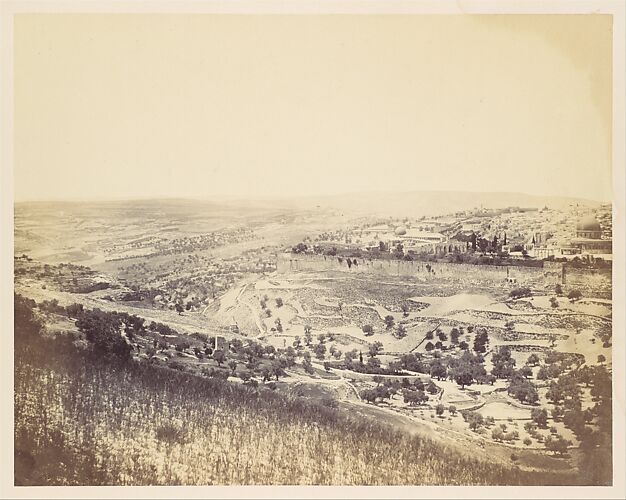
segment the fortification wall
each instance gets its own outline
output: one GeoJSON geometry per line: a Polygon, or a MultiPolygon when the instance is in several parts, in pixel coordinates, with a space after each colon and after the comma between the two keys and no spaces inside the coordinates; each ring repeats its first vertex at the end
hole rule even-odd
{"type": "Polygon", "coordinates": [[[417,276],[427,279],[457,278],[478,281],[495,281],[502,282],[509,279],[523,285],[551,285],[563,282],[562,264],[545,262],[543,267],[502,266],[488,265],[482,265],[412,261],[356,259],[357,264],[349,267],[345,258],[341,259],[337,257],[299,254],[279,254],[277,261],[277,272],[282,273],[304,271],[313,272],[336,271],[358,274],[369,274],[381,276],[417,276]]]}

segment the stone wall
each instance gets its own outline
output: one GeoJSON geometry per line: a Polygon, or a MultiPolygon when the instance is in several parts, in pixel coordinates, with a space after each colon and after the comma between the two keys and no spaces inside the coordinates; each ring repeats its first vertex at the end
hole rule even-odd
{"type": "Polygon", "coordinates": [[[349,267],[345,258],[326,256],[298,254],[279,254],[277,261],[277,272],[282,273],[304,271],[313,272],[338,271],[359,274],[369,274],[383,276],[417,276],[428,279],[455,278],[462,278],[480,281],[504,282],[508,279],[513,280],[520,285],[547,284],[563,283],[563,276],[562,265],[558,263],[545,262],[543,267],[483,265],[413,261],[356,259],[357,264],[349,267]]]}

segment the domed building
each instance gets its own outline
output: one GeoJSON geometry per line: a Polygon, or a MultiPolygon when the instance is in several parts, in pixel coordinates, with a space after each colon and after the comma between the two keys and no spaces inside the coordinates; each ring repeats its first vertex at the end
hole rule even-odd
{"type": "Polygon", "coordinates": [[[599,223],[593,215],[587,215],[580,219],[577,224],[576,229],[576,237],[578,238],[601,239],[602,235],[602,229],[599,223]]]}
{"type": "Polygon", "coordinates": [[[397,236],[401,236],[406,235],[407,231],[406,227],[402,225],[399,226],[395,228],[394,234],[397,236]]]}
{"type": "Polygon", "coordinates": [[[591,255],[602,254],[612,254],[612,239],[602,239],[602,229],[596,218],[592,215],[588,215],[581,218],[576,225],[576,238],[571,241],[570,248],[575,254],[587,254],[591,255]]]}

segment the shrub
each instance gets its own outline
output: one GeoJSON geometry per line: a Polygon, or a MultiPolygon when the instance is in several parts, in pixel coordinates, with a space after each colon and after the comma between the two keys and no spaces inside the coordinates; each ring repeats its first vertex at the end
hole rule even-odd
{"type": "Polygon", "coordinates": [[[532,293],[530,289],[525,287],[521,287],[523,288],[519,288],[512,290],[509,294],[511,298],[516,299],[524,297],[529,297],[533,294],[532,293]]]}
{"type": "Polygon", "coordinates": [[[570,301],[574,302],[581,299],[582,297],[582,293],[580,290],[574,289],[569,292],[567,296],[570,301]]]}
{"type": "Polygon", "coordinates": [[[170,444],[184,444],[187,440],[185,431],[180,427],[170,423],[166,423],[156,428],[155,432],[155,436],[157,440],[164,441],[170,444]]]}

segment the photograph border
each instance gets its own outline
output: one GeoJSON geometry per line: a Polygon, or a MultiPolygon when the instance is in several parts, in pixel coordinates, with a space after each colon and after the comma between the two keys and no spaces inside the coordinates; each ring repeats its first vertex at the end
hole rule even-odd
{"type": "Polygon", "coordinates": [[[329,498],[623,498],[626,494],[624,450],[625,434],[625,360],[626,302],[624,289],[626,281],[625,266],[626,261],[625,150],[625,7],[624,1],[369,1],[252,1],[163,1],[159,2],[123,1],[73,1],[1,2],[2,66],[2,92],[0,114],[2,122],[1,223],[2,266],[0,275],[2,279],[0,319],[5,341],[11,347],[0,350],[2,408],[1,417],[2,465],[0,494],[4,498],[329,498]],[[23,13],[198,13],[255,15],[276,14],[299,15],[330,14],[397,14],[401,15],[486,14],[611,14],[613,18],[613,152],[612,163],[613,185],[613,331],[618,333],[613,338],[613,486],[607,487],[511,487],[387,486],[383,487],[343,486],[250,486],[150,487],[13,487],[13,296],[13,95],[13,17],[23,13]]]}

